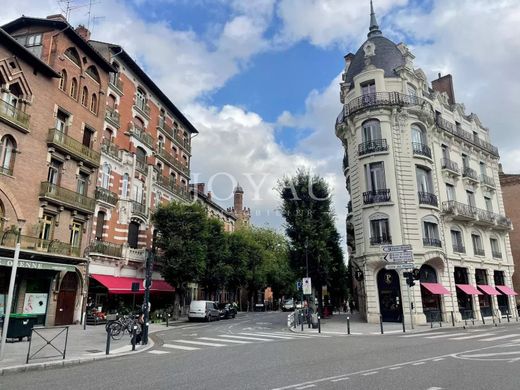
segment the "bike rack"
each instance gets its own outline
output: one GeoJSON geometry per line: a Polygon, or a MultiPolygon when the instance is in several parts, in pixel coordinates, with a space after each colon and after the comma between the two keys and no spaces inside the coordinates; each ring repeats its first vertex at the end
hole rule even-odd
{"type": "Polygon", "coordinates": [[[60,357],[64,360],[66,355],[66,350],[68,338],[69,326],[65,326],[61,327],[57,326],[58,327],[38,327],[32,329],[30,338],[28,351],[26,361],[26,365],[31,360],[47,358],[60,357]],[[39,336],[45,343],[44,345],[31,355],[31,348],[34,336],[39,336]],[[37,357],[35,356],[47,347],[52,347],[60,354],[49,356],[37,357]],[[60,336],[64,333],[65,340],[63,350],[60,350],[58,345],[55,344],[59,336],[60,336]],[[55,337],[50,338],[51,336],[43,334],[47,330],[60,330],[53,336],[55,337]]]}

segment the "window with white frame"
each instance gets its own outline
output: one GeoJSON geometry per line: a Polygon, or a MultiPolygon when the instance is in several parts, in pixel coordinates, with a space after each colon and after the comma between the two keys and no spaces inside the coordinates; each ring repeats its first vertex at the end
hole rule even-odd
{"type": "Polygon", "coordinates": [[[109,164],[105,163],[103,166],[102,170],[101,187],[108,190],[109,188],[110,182],[111,168],[109,164]]]}
{"type": "Polygon", "coordinates": [[[453,249],[454,252],[459,253],[465,253],[465,249],[464,244],[462,232],[459,228],[455,227],[452,227],[450,231],[453,249]]]}
{"type": "Polygon", "coordinates": [[[362,141],[365,142],[370,142],[381,139],[381,131],[380,124],[379,120],[373,119],[372,119],[363,123],[362,128],[362,141]]]}
{"type": "Polygon", "coordinates": [[[365,165],[366,171],[366,185],[368,191],[376,191],[386,189],[385,171],[383,162],[376,162],[365,165]]]}
{"type": "Polygon", "coordinates": [[[480,256],[484,256],[485,253],[483,248],[482,241],[481,237],[479,233],[474,232],[471,234],[474,253],[474,254],[480,256]]]}
{"type": "Polygon", "coordinates": [[[490,244],[493,258],[502,258],[501,250],[500,247],[498,239],[491,237],[490,240],[490,244]]]}
{"type": "Polygon", "coordinates": [[[420,192],[426,193],[430,193],[430,194],[434,192],[432,183],[431,170],[427,168],[418,166],[416,168],[416,174],[418,190],[420,192]]]}
{"type": "Polygon", "coordinates": [[[447,200],[450,201],[454,201],[456,200],[455,193],[455,187],[451,184],[446,183],[446,190],[447,200]]]}
{"type": "Polygon", "coordinates": [[[431,246],[440,247],[441,243],[439,236],[438,224],[436,219],[432,216],[428,216],[423,219],[423,244],[427,246],[431,246]]]}

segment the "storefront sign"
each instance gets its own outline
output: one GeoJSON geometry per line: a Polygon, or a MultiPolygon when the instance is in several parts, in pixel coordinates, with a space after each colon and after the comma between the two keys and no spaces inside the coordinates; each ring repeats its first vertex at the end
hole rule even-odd
{"type": "Polygon", "coordinates": [[[40,293],[26,293],[24,301],[23,312],[25,314],[46,314],[48,294],[40,293]]]}
{"type": "MultiPolygon", "coordinates": [[[[32,260],[24,260],[20,259],[18,262],[18,267],[21,268],[41,270],[69,271],[75,271],[75,267],[72,265],[54,263],[34,261],[32,260]]],[[[0,266],[12,267],[13,263],[13,259],[10,258],[0,257],[0,266]]]]}

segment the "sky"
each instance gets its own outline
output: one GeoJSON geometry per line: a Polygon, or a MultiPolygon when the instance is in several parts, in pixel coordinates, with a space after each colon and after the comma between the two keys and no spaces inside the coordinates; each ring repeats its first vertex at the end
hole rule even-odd
{"type": "MultiPolygon", "coordinates": [[[[342,147],[334,132],[335,119],[341,109],[339,98],[339,80],[344,67],[344,54],[357,51],[366,39],[369,22],[369,0],[94,0],[89,14],[92,39],[121,44],[200,131],[193,141],[192,182],[206,182],[215,199],[225,206],[232,205],[232,190],[238,181],[244,189],[245,205],[251,208],[253,225],[282,229],[283,221],[278,212],[280,201],[275,189],[277,181],[285,175],[293,175],[298,168],[306,168],[326,179],[332,192],[338,230],[345,238],[345,220],[348,197],[342,172],[342,147]]],[[[415,66],[422,69],[431,81],[439,74],[453,74],[456,100],[464,103],[467,113],[475,112],[490,131],[491,142],[499,148],[504,170],[509,173],[520,173],[520,135],[516,118],[520,102],[520,78],[516,77],[520,56],[518,29],[520,22],[520,0],[374,0],[375,12],[384,35],[396,43],[405,42],[416,57],[415,66]]],[[[2,4],[0,23],[5,23],[22,15],[41,17],[56,13],[65,13],[67,1],[49,0],[19,0],[2,4]]],[[[70,24],[89,23],[88,0],[70,0],[70,24]]]]}

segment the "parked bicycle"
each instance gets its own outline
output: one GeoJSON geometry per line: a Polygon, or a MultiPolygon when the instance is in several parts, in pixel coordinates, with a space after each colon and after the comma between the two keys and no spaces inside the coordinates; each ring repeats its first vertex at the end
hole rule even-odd
{"type": "Polygon", "coordinates": [[[110,333],[113,340],[119,340],[123,337],[125,333],[132,335],[133,333],[134,326],[136,326],[136,336],[142,332],[142,325],[138,320],[138,316],[134,315],[124,315],[117,319],[109,322],[106,326],[106,330],[110,333]]]}

